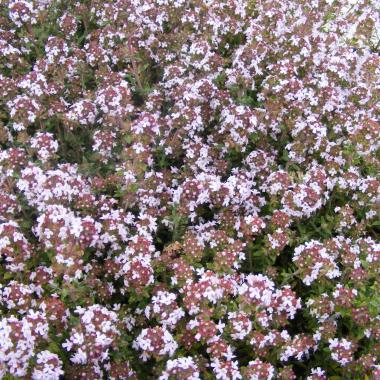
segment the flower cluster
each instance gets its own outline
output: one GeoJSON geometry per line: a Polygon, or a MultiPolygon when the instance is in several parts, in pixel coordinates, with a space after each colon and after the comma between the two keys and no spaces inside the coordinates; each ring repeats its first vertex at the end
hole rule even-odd
{"type": "Polygon", "coordinates": [[[380,379],[380,305],[378,276],[380,271],[380,107],[380,9],[378,0],[138,0],[2,0],[0,7],[0,379],[58,380],[63,379],[159,379],[278,380],[380,379]]]}

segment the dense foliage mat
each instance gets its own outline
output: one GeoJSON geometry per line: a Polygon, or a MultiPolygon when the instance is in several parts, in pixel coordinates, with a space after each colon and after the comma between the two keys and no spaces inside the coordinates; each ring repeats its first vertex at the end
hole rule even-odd
{"type": "Polygon", "coordinates": [[[380,379],[380,221],[380,102],[380,2],[371,0],[1,0],[0,13],[0,379],[56,380],[60,379],[255,380],[380,379]]]}

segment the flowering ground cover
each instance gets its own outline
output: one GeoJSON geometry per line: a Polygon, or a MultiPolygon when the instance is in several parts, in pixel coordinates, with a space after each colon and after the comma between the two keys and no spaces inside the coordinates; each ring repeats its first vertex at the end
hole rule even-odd
{"type": "Polygon", "coordinates": [[[204,380],[380,379],[380,175],[380,3],[373,0],[190,0],[1,0],[0,13],[0,378],[6,380],[111,379],[204,380]]]}

